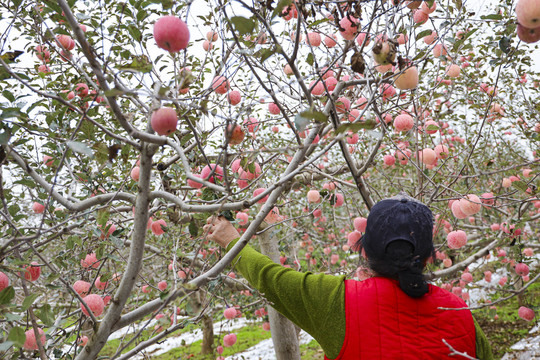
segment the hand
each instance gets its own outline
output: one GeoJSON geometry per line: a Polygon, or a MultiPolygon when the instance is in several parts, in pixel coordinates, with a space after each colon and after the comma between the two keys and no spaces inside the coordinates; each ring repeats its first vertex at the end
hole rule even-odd
{"type": "Polygon", "coordinates": [[[240,237],[240,235],[236,228],[227,220],[223,216],[215,217],[217,216],[212,216],[207,219],[207,224],[203,228],[204,232],[207,233],[207,239],[215,242],[222,247],[226,248],[231,241],[240,237]]]}

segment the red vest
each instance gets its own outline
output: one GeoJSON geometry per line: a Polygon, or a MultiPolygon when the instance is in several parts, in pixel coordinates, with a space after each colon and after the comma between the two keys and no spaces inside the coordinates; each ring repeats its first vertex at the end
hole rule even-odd
{"type": "Polygon", "coordinates": [[[425,359],[455,359],[460,356],[449,356],[450,350],[442,341],[444,339],[455,349],[461,352],[465,352],[472,357],[476,357],[476,338],[474,322],[470,310],[442,310],[437,308],[460,308],[467,307],[465,302],[453,294],[436,286],[429,285],[429,292],[421,298],[411,298],[401,290],[397,281],[382,277],[375,277],[363,281],[345,280],[346,333],[344,343],[340,353],[336,360],[365,359],[365,360],[396,359],[418,360],[425,359]]]}

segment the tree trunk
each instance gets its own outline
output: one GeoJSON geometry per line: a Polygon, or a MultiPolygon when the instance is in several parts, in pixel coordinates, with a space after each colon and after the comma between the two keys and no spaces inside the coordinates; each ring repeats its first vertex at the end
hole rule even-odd
{"type": "MultiPolygon", "coordinates": [[[[300,360],[300,353],[298,337],[295,326],[294,324],[274,309],[270,307],[268,311],[272,338],[273,343],[277,360],[300,360]]],[[[259,241],[262,253],[267,256],[275,262],[279,264],[279,258],[280,254],[277,242],[270,237],[270,230],[259,235],[259,241]]]]}
{"type": "Polygon", "coordinates": [[[214,349],[213,348],[214,337],[213,326],[213,318],[209,315],[204,315],[202,319],[203,340],[202,341],[201,354],[213,354],[214,349]]]}

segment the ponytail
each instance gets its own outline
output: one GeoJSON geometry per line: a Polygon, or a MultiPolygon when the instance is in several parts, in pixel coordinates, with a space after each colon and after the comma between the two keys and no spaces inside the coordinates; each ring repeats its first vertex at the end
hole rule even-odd
{"type": "Polygon", "coordinates": [[[386,249],[385,256],[381,259],[374,259],[368,258],[370,268],[377,273],[382,276],[398,280],[400,288],[409,296],[416,298],[421,297],[429,291],[429,287],[422,273],[423,267],[423,261],[426,259],[421,259],[417,256],[413,257],[414,247],[410,242],[403,240],[396,240],[389,243],[386,249]]]}

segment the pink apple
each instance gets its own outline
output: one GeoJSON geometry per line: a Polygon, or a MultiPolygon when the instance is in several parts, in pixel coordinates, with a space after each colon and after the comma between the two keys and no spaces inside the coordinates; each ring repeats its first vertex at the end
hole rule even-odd
{"type": "Polygon", "coordinates": [[[25,271],[24,275],[25,279],[32,282],[36,280],[40,277],[41,272],[41,268],[38,263],[34,261],[28,266],[24,266],[25,271]]]}
{"type": "Polygon", "coordinates": [[[225,94],[230,89],[230,85],[228,80],[226,77],[222,76],[216,76],[213,80],[211,84],[212,89],[217,93],[220,94],[225,94]]]}
{"type": "Polygon", "coordinates": [[[162,235],[167,227],[165,220],[161,219],[154,221],[151,226],[151,228],[152,232],[156,235],[162,235]]]}
{"type": "Polygon", "coordinates": [[[518,316],[524,320],[528,321],[532,321],[534,319],[535,315],[535,314],[534,310],[531,309],[524,306],[521,306],[518,310],[518,316]]]}
{"type": "Polygon", "coordinates": [[[164,280],[159,282],[158,283],[158,288],[160,291],[164,291],[166,289],[168,285],[166,281],[164,280]]]}
{"type": "Polygon", "coordinates": [[[98,261],[95,253],[91,253],[86,255],[85,259],[81,260],[81,266],[84,268],[92,268],[96,269],[100,266],[100,262],[98,261]]]}
{"type": "Polygon", "coordinates": [[[8,276],[4,273],[0,271],[0,291],[4,290],[5,288],[9,286],[10,282],[8,276]]]}
{"type": "Polygon", "coordinates": [[[178,118],[175,109],[167,107],[163,107],[153,112],[151,119],[151,126],[154,131],[160,135],[168,135],[174,132],[177,128],[178,118]]]}
{"type": "MultiPolygon", "coordinates": [[[[25,332],[25,342],[23,346],[23,349],[28,350],[37,350],[38,348],[37,341],[35,336],[35,332],[33,328],[31,328],[25,332]]],[[[46,341],[46,338],[43,330],[39,328],[38,329],[40,344],[45,345],[46,341]]]]}
{"type": "Polygon", "coordinates": [[[77,280],[73,285],[73,289],[81,296],[86,296],[88,293],[90,289],[91,285],[90,283],[82,280],[77,280]]]}
{"type": "MultiPolygon", "coordinates": [[[[88,306],[92,312],[94,316],[98,316],[102,314],[105,306],[104,302],[101,296],[96,294],[90,294],[83,298],[83,300],[88,306]]],[[[87,316],[89,316],[88,312],[82,303],[81,304],[81,309],[83,313],[87,316]]]]}
{"type": "Polygon", "coordinates": [[[164,16],[158,19],[154,25],[153,34],[157,45],[162,49],[172,52],[177,52],[184,49],[188,46],[190,35],[189,30],[185,22],[175,16],[164,16]]]}
{"type": "Polygon", "coordinates": [[[32,208],[35,213],[39,214],[44,212],[45,208],[46,207],[42,204],[37,202],[34,202],[32,208]]]}

